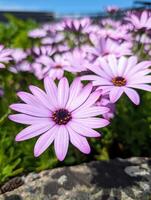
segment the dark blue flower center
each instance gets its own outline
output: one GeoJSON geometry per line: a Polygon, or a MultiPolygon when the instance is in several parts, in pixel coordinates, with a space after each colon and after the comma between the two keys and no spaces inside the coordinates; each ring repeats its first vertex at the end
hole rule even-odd
{"type": "Polygon", "coordinates": [[[53,120],[56,124],[61,125],[66,125],[72,118],[71,114],[68,110],[64,109],[60,109],[58,110],[54,112],[53,111],[52,118],[53,120]]]}
{"type": "Polygon", "coordinates": [[[116,86],[120,86],[118,87],[122,86],[125,86],[126,84],[126,79],[122,77],[118,76],[120,77],[116,77],[112,79],[112,83],[116,86]]]}

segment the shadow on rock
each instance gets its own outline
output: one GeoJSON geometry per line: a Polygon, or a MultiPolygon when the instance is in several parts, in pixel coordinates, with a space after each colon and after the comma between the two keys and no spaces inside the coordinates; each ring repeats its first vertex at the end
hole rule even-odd
{"type": "Polygon", "coordinates": [[[110,161],[101,161],[101,163],[95,162],[90,164],[89,167],[91,168],[93,175],[91,181],[92,184],[96,184],[97,186],[105,189],[106,188],[123,188],[130,187],[136,185],[137,185],[137,183],[144,180],[144,179],[142,176],[132,177],[125,172],[125,168],[130,166],[134,166],[134,164],[130,162],[126,161],[114,160],[110,161]]]}

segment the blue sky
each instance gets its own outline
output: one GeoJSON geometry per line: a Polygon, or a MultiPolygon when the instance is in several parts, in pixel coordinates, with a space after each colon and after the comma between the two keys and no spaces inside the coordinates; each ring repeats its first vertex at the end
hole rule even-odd
{"type": "Polygon", "coordinates": [[[97,12],[101,11],[108,5],[116,5],[122,8],[124,7],[128,7],[132,6],[133,2],[133,0],[0,0],[0,10],[28,10],[40,11],[38,10],[45,11],[53,11],[59,13],[78,13],[97,12]]]}

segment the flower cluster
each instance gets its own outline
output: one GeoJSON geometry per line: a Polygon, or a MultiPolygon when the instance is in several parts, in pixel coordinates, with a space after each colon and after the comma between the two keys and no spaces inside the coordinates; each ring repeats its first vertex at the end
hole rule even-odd
{"type": "Polygon", "coordinates": [[[11,56],[12,50],[10,49],[4,48],[4,46],[2,45],[0,45],[0,68],[4,68],[5,67],[5,63],[6,64],[12,59],[11,56]]]}
{"type": "MultiPolygon", "coordinates": [[[[54,148],[58,159],[63,161],[67,153],[69,142],[82,152],[87,154],[90,153],[90,147],[86,137],[99,137],[100,133],[94,129],[101,128],[107,126],[116,113],[116,102],[125,94],[136,105],[140,104],[141,100],[137,90],[151,91],[151,38],[150,34],[151,26],[151,15],[150,11],[136,11],[134,12],[127,12],[122,19],[118,20],[113,18],[108,18],[95,20],[87,18],[79,19],[75,19],[67,18],[60,21],[45,24],[38,28],[29,32],[29,38],[32,39],[33,45],[31,49],[12,49],[12,63],[9,69],[11,72],[16,73],[23,71],[29,72],[35,75],[37,79],[43,79],[45,91],[35,86],[28,86],[31,93],[23,92],[19,92],[18,96],[25,103],[12,104],[9,108],[21,113],[8,116],[13,121],[24,124],[29,125],[16,136],[16,141],[23,141],[34,137],[39,136],[34,149],[34,154],[36,157],[40,155],[54,142],[54,148]],[[89,82],[86,86],[84,81],[89,82]],[[57,79],[58,85],[55,84],[57,79]],[[72,82],[70,86],[68,82],[72,82]]],[[[0,48],[0,62],[9,61],[8,55],[9,51],[0,48]]],[[[114,16],[119,9],[115,7],[108,7],[109,16],[114,16]]]]}

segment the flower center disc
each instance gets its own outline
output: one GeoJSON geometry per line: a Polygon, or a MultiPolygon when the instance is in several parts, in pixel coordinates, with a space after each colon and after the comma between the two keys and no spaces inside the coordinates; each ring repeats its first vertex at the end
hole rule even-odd
{"type": "Polygon", "coordinates": [[[112,83],[116,86],[125,86],[126,84],[126,79],[122,77],[116,77],[112,79],[112,83]]]}
{"type": "Polygon", "coordinates": [[[60,109],[56,111],[52,114],[52,118],[55,123],[59,125],[65,125],[66,124],[72,119],[71,114],[68,110],[64,109],[60,109]]]}
{"type": "Polygon", "coordinates": [[[58,64],[59,65],[57,65],[54,67],[58,69],[62,68],[62,66],[58,64]]]}

